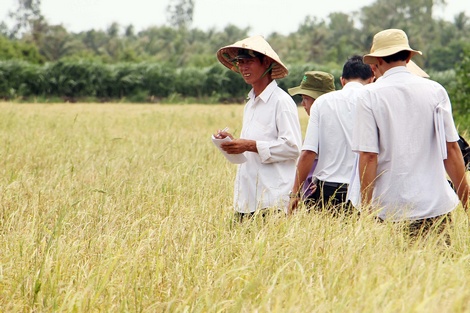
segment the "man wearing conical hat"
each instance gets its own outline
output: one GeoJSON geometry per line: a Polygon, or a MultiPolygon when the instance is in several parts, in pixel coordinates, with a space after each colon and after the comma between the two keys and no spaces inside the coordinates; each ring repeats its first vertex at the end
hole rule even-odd
{"type": "Polygon", "coordinates": [[[292,209],[296,209],[298,200],[303,200],[307,207],[317,210],[326,211],[335,215],[348,214],[352,212],[352,208],[347,202],[346,196],[355,160],[355,156],[351,148],[351,140],[357,95],[362,91],[364,85],[371,83],[373,79],[373,73],[369,65],[363,63],[361,56],[356,55],[351,57],[345,62],[340,80],[343,88],[340,90],[327,93],[317,98],[310,111],[310,117],[300,158],[298,162],[296,178],[293,183],[292,194],[295,199],[292,200],[292,209]],[[305,195],[301,193],[301,185],[305,180],[313,163],[318,156],[318,162],[314,171],[313,176],[317,182],[317,189],[311,194],[305,195]]]}
{"type": "Polygon", "coordinates": [[[422,53],[409,47],[407,33],[398,29],[388,29],[377,33],[374,37],[370,53],[364,56],[364,63],[376,64],[379,71],[383,76],[378,82],[367,86],[358,101],[353,137],[353,149],[359,153],[359,169],[361,197],[361,210],[376,213],[381,220],[398,221],[408,221],[410,225],[409,229],[412,234],[437,227],[442,231],[451,211],[457,207],[460,199],[465,208],[468,208],[469,187],[466,179],[462,156],[457,142],[459,138],[453,119],[450,100],[444,88],[438,83],[411,73],[406,66],[412,56],[422,53]],[[457,195],[446,180],[446,172],[456,187],[457,195]]]}
{"type": "Polygon", "coordinates": [[[244,111],[243,125],[239,139],[234,139],[231,134],[221,131],[216,135],[220,138],[231,137],[232,141],[222,144],[221,148],[230,154],[238,154],[243,153],[248,160],[238,166],[234,194],[234,207],[236,211],[236,216],[241,220],[252,215],[259,210],[271,209],[287,211],[290,187],[295,175],[295,165],[300,153],[301,141],[301,131],[296,104],[290,96],[278,86],[275,80],[287,76],[288,70],[266,40],[260,36],[254,36],[242,40],[218,50],[217,55],[219,61],[230,70],[240,73],[245,82],[252,87],[244,111]]]}

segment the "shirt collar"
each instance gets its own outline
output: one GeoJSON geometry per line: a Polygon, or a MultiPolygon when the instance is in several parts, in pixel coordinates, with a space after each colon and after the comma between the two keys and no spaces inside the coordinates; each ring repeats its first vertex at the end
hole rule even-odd
{"type": "MultiPolygon", "coordinates": [[[[277,80],[273,80],[263,91],[258,97],[260,99],[264,102],[266,103],[278,85],[276,81],[277,80]]],[[[255,95],[253,89],[251,89],[248,95],[249,99],[253,99],[254,101],[255,95]]]]}
{"type": "Polygon", "coordinates": [[[386,71],[383,76],[385,78],[391,75],[399,73],[406,73],[411,74],[407,68],[405,67],[407,66],[396,66],[386,71]]]}
{"type": "Polygon", "coordinates": [[[356,81],[352,81],[350,82],[349,82],[345,85],[344,85],[342,89],[344,90],[345,89],[351,89],[362,88],[364,85],[356,81]]]}

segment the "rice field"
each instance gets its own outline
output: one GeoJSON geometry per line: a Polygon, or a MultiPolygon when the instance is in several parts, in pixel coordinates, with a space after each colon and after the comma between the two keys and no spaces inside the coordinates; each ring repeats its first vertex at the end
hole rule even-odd
{"type": "MultiPolygon", "coordinates": [[[[228,125],[236,136],[240,131],[243,109],[241,105],[141,105],[119,104],[24,104],[0,103],[0,312],[470,312],[470,242],[468,217],[461,207],[454,211],[450,246],[445,246],[436,233],[426,240],[410,241],[399,226],[379,223],[367,218],[331,217],[325,214],[300,212],[292,217],[275,216],[239,224],[233,222],[232,193],[235,166],[227,162],[211,143],[210,134],[228,125]]],[[[306,113],[299,107],[304,132],[307,124],[306,113]]]]}

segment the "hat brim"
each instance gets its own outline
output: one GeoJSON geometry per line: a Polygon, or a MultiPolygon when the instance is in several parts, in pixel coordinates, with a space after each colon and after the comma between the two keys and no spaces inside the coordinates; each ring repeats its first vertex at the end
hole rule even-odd
{"type": "Polygon", "coordinates": [[[308,89],[304,89],[299,86],[297,87],[290,88],[289,87],[288,92],[291,96],[298,95],[306,95],[315,99],[328,92],[312,90],[308,89]]]}
{"type": "Polygon", "coordinates": [[[417,50],[410,49],[407,47],[399,48],[401,47],[394,47],[386,49],[382,49],[369,54],[364,55],[363,59],[364,63],[369,64],[376,64],[378,63],[377,58],[380,57],[386,57],[392,55],[401,51],[410,51],[411,53],[411,57],[417,54],[422,55],[422,52],[417,50]]]}

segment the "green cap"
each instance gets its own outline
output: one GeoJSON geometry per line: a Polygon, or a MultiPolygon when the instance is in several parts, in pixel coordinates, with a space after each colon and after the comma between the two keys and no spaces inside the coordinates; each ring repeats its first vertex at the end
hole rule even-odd
{"type": "Polygon", "coordinates": [[[305,74],[300,84],[300,86],[287,89],[289,93],[292,96],[300,94],[309,96],[315,99],[324,94],[333,91],[335,91],[334,78],[332,74],[320,71],[309,71],[305,73],[305,74]]]}

